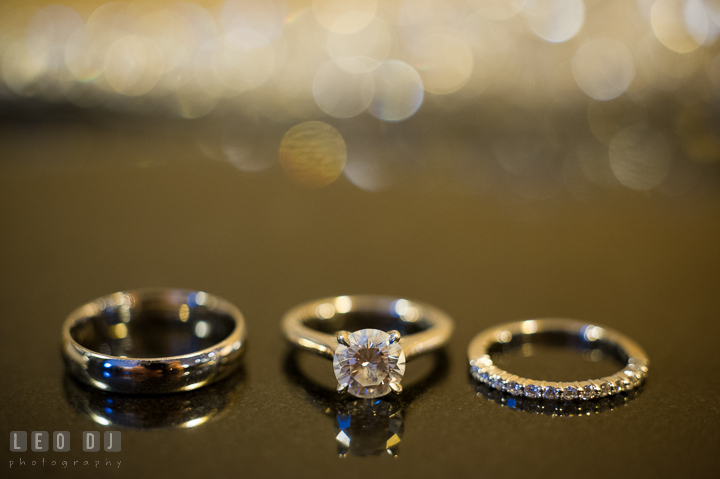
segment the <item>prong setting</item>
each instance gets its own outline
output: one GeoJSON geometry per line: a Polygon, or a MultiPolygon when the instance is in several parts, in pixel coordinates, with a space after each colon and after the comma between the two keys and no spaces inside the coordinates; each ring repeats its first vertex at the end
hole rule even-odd
{"type": "Polygon", "coordinates": [[[390,344],[395,343],[395,342],[400,340],[401,336],[401,334],[400,332],[396,330],[391,330],[393,331],[389,331],[390,339],[390,344]]]}
{"type": "Polygon", "coordinates": [[[336,338],[339,344],[341,344],[345,346],[349,346],[350,345],[349,340],[349,332],[347,331],[340,331],[336,334],[336,338]]]}
{"type": "Polygon", "coordinates": [[[390,333],[374,329],[364,329],[350,333],[345,337],[343,330],[336,335],[339,343],[335,351],[333,359],[333,368],[339,384],[348,384],[348,393],[359,398],[373,398],[383,396],[395,390],[391,385],[395,383],[399,383],[405,371],[405,357],[399,341],[391,342],[390,333]]]}
{"type": "Polygon", "coordinates": [[[343,395],[346,393],[347,393],[349,386],[350,385],[346,384],[339,383],[336,390],[338,394],[343,395]]]}
{"type": "Polygon", "coordinates": [[[394,393],[399,394],[402,392],[403,388],[401,384],[399,383],[392,383],[391,382],[390,387],[394,393]]]}

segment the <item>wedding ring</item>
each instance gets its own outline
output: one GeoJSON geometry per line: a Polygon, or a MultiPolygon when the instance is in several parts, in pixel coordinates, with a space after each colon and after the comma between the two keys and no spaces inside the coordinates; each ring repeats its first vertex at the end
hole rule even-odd
{"type": "Polygon", "coordinates": [[[340,296],[305,303],[288,311],[282,321],[282,328],[286,337],[292,344],[333,360],[333,370],[338,381],[337,392],[343,394],[348,393],[360,398],[374,398],[383,396],[392,391],[397,394],[402,391],[401,380],[405,372],[406,359],[443,347],[450,338],[453,328],[453,321],[448,315],[429,305],[404,299],[373,296],[340,296]]]}
{"type": "Polygon", "coordinates": [[[167,393],[193,390],[226,377],[238,366],[245,342],[246,332],[243,316],[237,308],[225,300],[204,292],[157,288],[114,293],[90,302],[71,313],[63,325],[62,337],[64,358],[70,373],[81,382],[103,390],[124,393],[167,393]]]}
{"type": "Polygon", "coordinates": [[[537,319],[503,324],[486,330],[478,334],[471,342],[468,348],[468,356],[471,373],[476,380],[498,390],[503,391],[511,395],[537,399],[542,398],[552,400],[585,400],[608,396],[631,390],[641,384],[648,372],[649,360],[644,350],[635,342],[623,334],[608,328],[567,319],[537,319]],[[609,353],[625,365],[621,370],[611,376],[583,381],[569,382],[555,382],[534,380],[516,376],[501,369],[494,365],[491,355],[496,349],[518,346],[522,344],[542,340],[550,340],[564,344],[588,347],[597,347],[609,353]]]}
{"type": "Polygon", "coordinates": [[[521,411],[532,414],[540,414],[555,417],[580,417],[603,413],[627,405],[641,395],[643,388],[638,387],[625,392],[585,401],[569,400],[561,400],[535,399],[522,396],[513,396],[507,393],[494,389],[483,383],[477,383],[476,389],[478,397],[483,397],[489,401],[516,411],[521,411]]]}

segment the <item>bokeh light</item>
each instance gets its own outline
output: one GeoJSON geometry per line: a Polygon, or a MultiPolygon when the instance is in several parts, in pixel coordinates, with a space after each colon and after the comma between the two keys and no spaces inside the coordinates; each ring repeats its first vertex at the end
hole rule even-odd
{"type": "Polygon", "coordinates": [[[347,152],[345,143],[339,132],[331,126],[325,123],[317,121],[310,121],[301,123],[291,128],[284,136],[280,144],[279,155],[280,162],[284,170],[293,181],[300,185],[311,188],[316,188],[328,185],[338,178],[342,172],[346,162],[347,152]]]}
{"type": "Polygon", "coordinates": [[[374,70],[375,88],[375,95],[369,107],[370,113],[377,118],[386,121],[402,121],[413,115],[421,106],[424,97],[423,83],[417,71],[406,63],[395,60],[387,60],[374,70]]]}
{"type": "Polygon", "coordinates": [[[404,121],[424,105],[450,109],[461,107],[468,99],[501,98],[511,104],[537,104],[561,96],[566,103],[579,100],[578,91],[596,100],[609,100],[626,93],[645,100],[658,92],[673,91],[692,81],[718,93],[719,74],[713,66],[720,34],[720,5],[710,0],[673,0],[588,2],[584,0],[394,0],[382,3],[375,0],[210,0],[200,5],[169,0],[165,2],[82,2],[67,6],[30,1],[5,7],[0,11],[1,82],[11,94],[85,106],[166,111],[192,120],[224,109],[229,97],[243,98],[233,108],[260,111],[263,116],[276,121],[314,120],[323,114],[338,118],[351,118],[367,112],[384,121],[404,121]],[[419,89],[442,97],[426,103],[419,89]],[[142,97],[147,101],[132,101],[127,98],[142,97]]]}
{"type": "Polygon", "coordinates": [[[138,96],[149,92],[159,80],[163,70],[162,54],[155,44],[142,37],[136,36],[127,36],[116,41],[109,49],[106,56],[104,70],[105,78],[110,86],[117,92],[129,96],[138,96]]]}
{"type": "Polygon", "coordinates": [[[328,34],[327,41],[327,50],[329,55],[335,60],[350,59],[357,57],[366,57],[377,61],[375,63],[385,60],[388,56],[393,46],[393,38],[391,30],[386,21],[379,17],[375,17],[367,26],[358,31],[347,34],[339,33],[332,31],[328,34]]]}
{"type": "Polygon", "coordinates": [[[350,34],[358,31],[366,27],[374,18],[377,7],[377,0],[313,0],[312,5],[313,11],[318,22],[323,26],[330,31],[342,34],[350,34]]]}
{"type": "Polygon", "coordinates": [[[626,91],[633,79],[635,72],[634,63],[631,53],[621,42],[611,39],[596,39],[584,43],[575,54],[572,61],[573,74],[578,85],[587,95],[597,100],[609,100],[617,97],[626,91]]]}
{"type": "Polygon", "coordinates": [[[369,106],[373,98],[375,88],[373,76],[366,68],[368,63],[356,58],[351,58],[338,61],[330,61],[326,63],[316,72],[313,84],[313,95],[318,106],[329,115],[339,118],[348,118],[359,115],[369,106]]]}
{"type": "Polygon", "coordinates": [[[524,199],[544,199],[557,194],[564,183],[576,196],[591,195],[594,187],[624,187],[661,194],[688,190],[707,168],[720,164],[720,137],[717,102],[720,97],[720,3],[715,0],[386,0],[207,0],[199,4],[169,0],[158,2],[107,2],[95,0],[50,5],[44,0],[0,3],[0,103],[24,107],[29,104],[76,107],[158,118],[169,116],[218,124],[221,133],[202,143],[202,151],[242,172],[265,172],[277,159],[276,142],[290,125],[297,125],[282,142],[281,163],[291,179],[307,186],[321,186],[335,180],[343,171],[349,182],[366,191],[377,191],[415,178],[414,171],[448,172],[472,192],[508,191],[524,199]],[[262,123],[275,133],[272,152],[258,152],[250,146],[262,123]],[[425,137],[439,136],[446,126],[454,131],[445,139],[425,142],[425,137]],[[243,122],[253,125],[251,137],[233,127],[243,122]],[[422,161],[408,151],[414,149],[425,152],[422,161]],[[345,167],[345,141],[352,147],[345,167]],[[360,133],[373,140],[358,142],[360,133]]]}
{"type": "Polygon", "coordinates": [[[411,47],[413,64],[420,74],[425,90],[431,93],[440,94],[452,93],[460,89],[470,78],[473,68],[473,53],[457,34],[449,33],[437,33],[420,39],[411,47]]]}
{"type": "Polygon", "coordinates": [[[694,50],[699,47],[702,42],[698,42],[689,30],[686,22],[685,9],[686,4],[685,0],[656,0],[652,7],[651,16],[653,30],[658,39],[669,49],[679,53],[686,53],[694,50]]]}
{"type": "Polygon", "coordinates": [[[645,191],[652,189],[660,185],[666,178],[670,170],[672,155],[668,143],[660,132],[641,126],[635,126],[621,130],[615,135],[610,144],[609,159],[612,170],[620,183],[634,190],[645,191]]]}
{"type": "Polygon", "coordinates": [[[585,5],[583,0],[526,0],[522,10],[525,18],[532,31],[539,37],[549,42],[558,43],[568,41],[579,33],[585,21],[585,5]]]}
{"type": "Polygon", "coordinates": [[[17,41],[7,46],[4,50],[2,57],[2,68],[4,83],[15,93],[21,95],[25,93],[25,88],[36,80],[44,73],[46,65],[46,58],[42,52],[36,52],[30,49],[22,41],[17,41]]]}
{"type": "Polygon", "coordinates": [[[520,12],[526,0],[469,0],[470,5],[482,16],[491,20],[504,20],[510,18],[520,12]]]}

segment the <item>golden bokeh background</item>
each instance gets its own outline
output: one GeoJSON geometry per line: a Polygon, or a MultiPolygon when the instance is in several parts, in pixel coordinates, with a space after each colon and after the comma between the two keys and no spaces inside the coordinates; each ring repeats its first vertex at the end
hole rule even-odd
{"type": "MultiPolygon", "coordinates": [[[[191,120],[215,139],[201,138],[195,143],[209,156],[227,161],[242,171],[257,172],[271,167],[278,159],[294,181],[302,169],[304,186],[326,186],[340,175],[329,171],[326,153],[337,146],[315,141],[319,154],[292,159],[278,147],[285,133],[305,122],[323,122],[338,131],[347,147],[347,161],[332,160],[349,181],[365,191],[376,191],[419,172],[434,175],[451,171],[474,190],[492,186],[530,198],[551,196],[557,189],[577,193],[589,187],[614,185],[640,191],[689,191],[717,172],[720,155],[720,47],[720,2],[716,0],[319,0],[135,1],[107,2],[75,0],[59,4],[42,1],[7,1],[0,5],[0,107],[5,117],[62,107],[90,115],[153,117],[168,124],[173,118],[191,120]],[[258,153],[263,141],[273,145],[274,151],[258,153]],[[246,132],[254,129],[268,137],[261,141],[246,132]]],[[[81,128],[79,137],[99,135],[95,128],[81,128]]]]}

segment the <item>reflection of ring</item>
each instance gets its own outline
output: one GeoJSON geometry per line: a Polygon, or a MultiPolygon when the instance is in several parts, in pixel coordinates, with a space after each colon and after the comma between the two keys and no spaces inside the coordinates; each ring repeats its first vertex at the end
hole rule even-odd
{"type": "Polygon", "coordinates": [[[625,392],[605,397],[601,397],[585,401],[533,399],[521,396],[513,396],[508,393],[493,389],[483,382],[476,385],[477,395],[515,411],[522,411],[533,414],[539,414],[556,417],[574,417],[587,416],[613,410],[626,405],[635,399],[642,393],[643,387],[641,386],[625,392]]]}
{"type": "Polygon", "coordinates": [[[349,454],[357,456],[368,456],[386,453],[396,457],[403,434],[407,411],[412,402],[431,387],[444,379],[447,375],[448,359],[444,350],[440,349],[429,355],[428,359],[432,360],[432,367],[405,387],[402,397],[390,396],[371,400],[340,397],[331,389],[324,386],[309,376],[300,365],[301,356],[297,349],[293,349],[286,356],[284,369],[285,373],[292,383],[302,388],[311,398],[310,402],[327,415],[334,419],[335,435],[339,456],[344,458],[349,454]]]}
{"type": "Polygon", "coordinates": [[[230,375],[227,379],[200,389],[179,394],[170,394],[159,398],[154,395],[143,395],[114,393],[85,386],[66,374],[64,385],[67,400],[77,412],[88,417],[98,425],[142,429],[175,428],[189,428],[199,426],[220,415],[237,402],[242,390],[241,384],[244,377],[241,366],[236,373],[230,375]]]}
{"type": "Polygon", "coordinates": [[[163,393],[192,390],[218,380],[228,375],[238,366],[246,335],[244,320],[239,310],[227,301],[206,293],[157,288],[116,293],[93,301],[75,310],[66,320],[63,327],[63,353],[70,372],[82,382],[104,390],[126,393],[163,393]]]}
{"type": "Polygon", "coordinates": [[[620,393],[632,389],[641,383],[647,374],[649,362],[647,355],[639,345],[620,333],[607,328],[566,319],[541,319],[516,322],[497,326],[486,330],[477,335],[471,342],[468,349],[468,356],[473,377],[477,380],[495,389],[507,392],[511,395],[554,400],[591,399],[620,393]],[[558,382],[538,381],[519,377],[494,366],[490,355],[499,348],[510,347],[534,340],[558,340],[563,344],[571,344],[596,345],[606,350],[625,364],[621,371],[609,377],[577,382],[558,382]]]}
{"type": "Polygon", "coordinates": [[[373,296],[341,296],[306,303],[290,310],[283,318],[282,325],[284,333],[291,343],[329,358],[333,358],[333,366],[338,383],[338,393],[348,392],[356,397],[367,398],[381,397],[392,391],[399,393],[402,389],[400,383],[405,371],[405,361],[419,354],[434,350],[444,345],[452,333],[453,321],[444,313],[428,305],[407,300],[373,296]],[[360,324],[373,329],[357,329],[360,324]],[[346,329],[356,329],[350,334],[346,329]]]}

